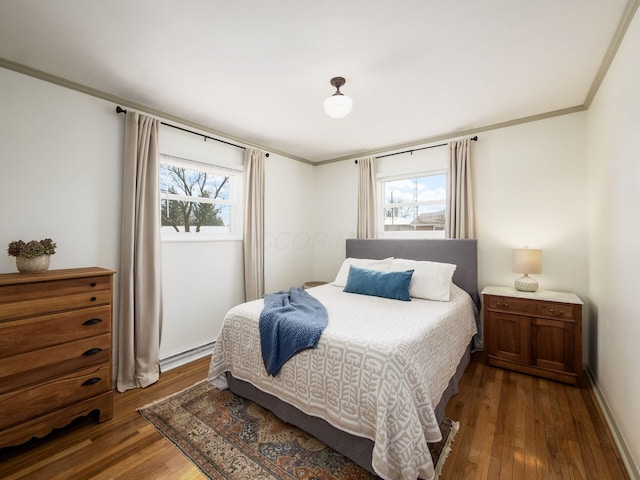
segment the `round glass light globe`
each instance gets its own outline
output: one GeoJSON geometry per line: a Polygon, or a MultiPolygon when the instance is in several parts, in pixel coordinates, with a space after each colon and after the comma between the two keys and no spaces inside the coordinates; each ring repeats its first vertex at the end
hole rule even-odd
{"type": "Polygon", "coordinates": [[[326,114],[333,118],[342,118],[351,112],[353,103],[351,98],[345,95],[341,94],[334,94],[326,99],[324,102],[324,110],[326,114]]]}

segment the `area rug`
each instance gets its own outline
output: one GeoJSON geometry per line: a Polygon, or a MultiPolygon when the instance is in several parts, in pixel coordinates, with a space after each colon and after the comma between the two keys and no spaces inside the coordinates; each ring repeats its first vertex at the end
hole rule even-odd
{"type": "MultiPolygon", "coordinates": [[[[141,408],[140,413],[177,447],[210,479],[270,479],[301,480],[338,479],[349,480],[378,478],[301,430],[280,420],[267,410],[250,401],[237,396],[227,390],[220,390],[203,381],[173,395],[141,408]]],[[[458,423],[446,418],[441,425],[443,441],[429,445],[438,476],[458,427],[458,423]]]]}

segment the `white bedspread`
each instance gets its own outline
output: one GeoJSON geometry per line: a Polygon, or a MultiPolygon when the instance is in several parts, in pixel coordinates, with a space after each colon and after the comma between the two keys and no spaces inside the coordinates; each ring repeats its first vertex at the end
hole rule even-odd
{"type": "Polygon", "coordinates": [[[471,338],[476,332],[473,303],[467,293],[453,285],[451,302],[439,302],[415,299],[409,302],[345,293],[340,288],[329,284],[307,290],[328,308],[329,321],[316,349],[302,351],[288,361],[276,377],[267,375],[261,356],[258,323],[263,301],[259,300],[235,306],[226,315],[219,338],[215,345],[209,372],[209,382],[221,388],[227,388],[224,372],[230,371],[234,376],[284,400],[307,414],[320,417],[339,429],[375,441],[372,467],[384,479],[433,479],[434,470],[427,443],[442,440],[434,411],[471,338]]]}

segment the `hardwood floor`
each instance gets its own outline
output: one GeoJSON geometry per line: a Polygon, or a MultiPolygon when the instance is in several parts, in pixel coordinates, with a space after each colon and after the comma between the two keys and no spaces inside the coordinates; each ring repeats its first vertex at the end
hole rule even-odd
{"type": "Polygon", "coordinates": [[[501,479],[596,479],[600,480],[629,478],[590,385],[586,380],[584,388],[580,388],[488,366],[483,362],[482,354],[477,354],[462,378],[459,394],[451,399],[446,410],[447,416],[460,422],[460,428],[442,473],[441,479],[501,479]]]}
{"type": "MultiPolygon", "coordinates": [[[[447,415],[460,423],[460,428],[441,476],[441,480],[458,479],[599,479],[628,479],[612,438],[589,386],[580,389],[550,381],[487,366],[480,355],[475,355],[464,376],[458,393],[447,406],[447,415]]],[[[5,480],[22,479],[83,479],[189,480],[206,478],[178,450],[137,413],[137,408],[191,385],[207,376],[208,357],[165,373],[156,385],[115,395],[113,419],[102,424],[89,417],[82,418],[42,439],[35,439],[20,446],[0,449],[0,478],[5,480]]]]}

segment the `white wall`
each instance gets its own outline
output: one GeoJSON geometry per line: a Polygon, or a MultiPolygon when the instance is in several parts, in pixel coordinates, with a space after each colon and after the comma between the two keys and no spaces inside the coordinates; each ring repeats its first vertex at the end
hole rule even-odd
{"type": "Polygon", "coordinates": [[[290,289],[294,286],[301,287],[303,283],[313,279],[313,258],[314,246],[317,240],[313,232],[315,223],[314,210],[316,203],[315,167],[271,153],[266,161],[265,184],[265,289],[266,293],[290,289]]]}
{"type": "MultiPolygon", "coordinates": [[[[517,274],[511,273],[511,249],[526,245],[544,249],[543,274],[536,276],[542,289],[573,291],[583,298],[587,297],[586,181],[586,113],[568,115],[481,133],[472,146],[472,159],[474,167],[479,248],[479,283],[481,288],[487,285],[512,285],[517,274]]],[[[315,277],[326,280],[334,277],[344,256],[344,239],[354,236],[356,220],[357,194],[357,167],[351,160],[318,166],[317,179],[317,232],[327,240],[316,249],[314,267],[315,277]]],[[[403,173],[420,167],[415,163],[424,152],[416,152],[413,156],[405,154],[381,159],[380,173],[403,173]]],[[[433,149],[422,161],[427,164],[438,160],[433,149]]]]}
{"type": "Polygon", "coordinates": [[[116,115],[113,104],[4,69],[0,69],[0,192],[1,205],[0,210],[0,273],[16,272],[15,259],[6,255],[6,247],[11,240],[38,240],[49,236],[58,244],[57,253],[51,257],[51,269],[97,266],[118,270],[119,254],[123,133],[122,119],[116,115]]]}
{"type": "Polygon", "coordinates": [[[574,292],[585,301],[588,293],[587,270],[587,238],[586,215],[587,188],[586,167],[586,114],[582,112],[481,133],[477,143],[472,146],[477,207],[477,234],[479,242],[479,285],[513,285],[514,279],[521,275],[511,272],[511,249],[526,246],[543,249],[543,273],[535,276],[541,289],[574,292]]]}
{"type": "Polygon", "coordinates": [[[640,453],[640,374],[638,368],[638,345],[640,341],[640,282],[637,277],[640,267],[640,256],[638,249],[640,238],[640,215],[638,211],[640,187],[640,64],[640,18],[637,13],[627,32],[623,42],[588,112],[588,163],[589,185],[588,219],[589,225],[589,292],[593,307],[590,320],[593,332],[589,352],[589,364],[595,375],[611,412],[633,458],[635,476],[639,479],[640,453]]]}
{"type": "Polygon", "coordinates": [[[345,256],[345,239],[350,238],[355,238],[357,217],[358,177],[358,166],[352,161],[342,161],[315,167],[316,182],[315,233],[316,238],[313,262],[313,276],[314,280],[332,281],[335,277],[345,256]]]}
{"type": "Polygon", "coordinates": [[[160,353],[160,358],[164,359],[201,346],[214,341],[217,337],[225,314],[232,307],[244,301],[244,282],[242,254],[242,242],[215,241],[217,242],[171,242],[162,244],[163,312],[163,323],[160,353]]]}

